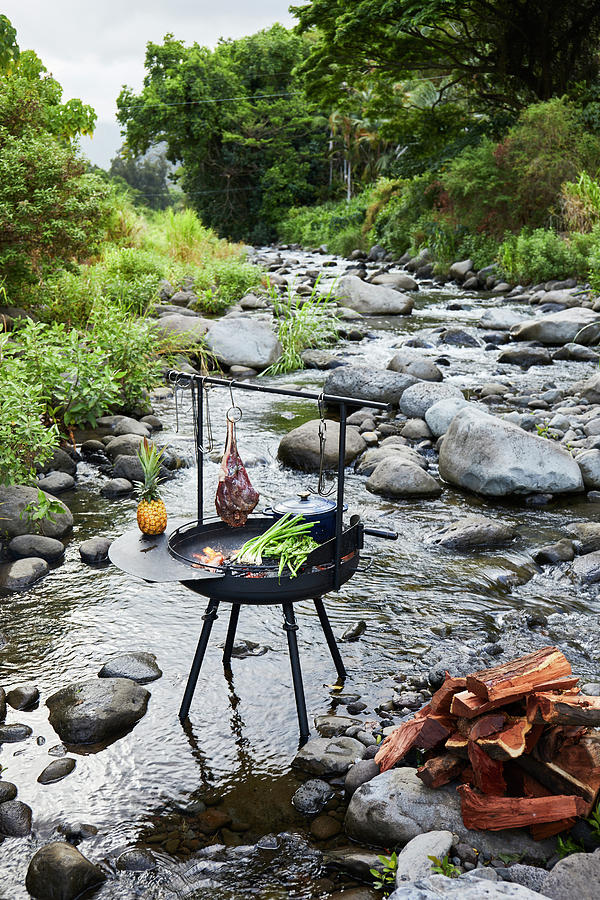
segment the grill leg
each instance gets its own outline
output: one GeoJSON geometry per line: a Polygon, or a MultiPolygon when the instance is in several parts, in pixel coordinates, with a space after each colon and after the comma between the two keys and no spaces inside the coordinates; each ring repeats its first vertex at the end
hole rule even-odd
{"type": "Polygon", "coordinates": [[[217,617],[217,613],[219,601],[211,599],[208,604],[203,619],[203,624],[200,636],[179,713],[179,718],[182,722],[187,718],[207,646],[214,621],[217,617]]]}
{"type": "Polygon", "coordinates": [[[300,745],[306,743],[310,733],[308,723],[306,707],[296,634],[297,628],[292,602],[282,603],[284,618],[284,628],[287,634],[288,647],[292,672],[292,676],[300,733],[300,745]]]}
{"type": "Polygon", "coordinates": [[[238,621],[239,620],[240,608],[239,604],[232,604],[228,628],[223,654],[223,665],[226,669],[230,669],[231,663],[231,653],[235,638],[238,621]]]}
{"type": "Polygon", "coordinates": [[[323,603],[322,598],[314,598],[314,603],[335,667],[339,677],[343,679],[348,675],[345,668],[323,603]]]}

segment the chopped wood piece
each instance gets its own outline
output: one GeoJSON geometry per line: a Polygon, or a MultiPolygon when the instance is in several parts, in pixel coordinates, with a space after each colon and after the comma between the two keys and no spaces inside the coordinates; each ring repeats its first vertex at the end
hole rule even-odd
{"type": "Polygon", "coordinates": [[[462,819],[468,829],[483,829],[496,831],[508,828],[558,821],[567,817],[584,814],[587,805],[580,797],[563,795],[534,798],[493,797],[476,792],[467,785],[460,785],[457,789],[461,797],[462,819]]]}
{"type": "Polygon", "coordinates": [[[519,718],[508,722],[502,730],[490,736],[479,739],[476,743],[493,759],[504,761],[515,759],[523,754],[526,748],[526,739],[533,726],[526,718],[519,718]]]}
{"type": "Polygon", "coordinates": [[[522,699],[526,695],[523,693],[515,694],[509,698],[505,698],[492,702],[483,700],[475,694],[468,690],[464,690],[454,695],[451,704],[451,714],[469,719],[474,718],[497,708],[522,699]]]}
{"type": "Polygon", "coordinates": [[[530,831],[534,840],[539,841],[552,837],[572,827],[576,823],[576,818],[570,817],[552,823],[536,824],[530,826],[530,831]]]}
{"type": "Polygon", "coordinates": [[[426,761],[425,764],[418,768],[417,775],[427,787],[436,788],[446,784],[459,777],[465,766],[464,761],[449,753],[444,754],[433,757],[426,761]]]}
{"type": "Polygon", "coordinates": [[[474,741],[468,741],[468,755],[474,774],[474,784],[481,792],[487,795],[502,796],[506,793],[506,783],[503,776],[503,764],[490,758],[474,741]]]}
{"type": "Polygon", "coordinates": [[[446,678],[442,686],[434,693],[430,703],[431,712],[435,714],[448,714],[450,711],[450,707],[453,696],[466,688],[466,678],[450,677],[446,672],[446,678]]]}
{"type": "Polygon", "coordinates": [[[537,747],[536,755],[541,761],[548,762],[552,761],[558,754],[564,745],[576,743],[589,731],[585,726],[556,726],[544,729],[544,725],[535,725],[533,728],[542,729],[543,735],[538,742],[537,747]]]}
{"type": "Polygon", "coordinates": [[[503,712],[485,715],[478,719],[473,723],[466,720],[470,724],[469,735],[470,740],[475,740],[486,737],[502,730],[506,722],[507,715],[503,712]]]}
{"type": "Polygon", "coordinates": [[[445,746],[448,751],[454,755],[463,758],[468,758],[468,738],[463,736],[459,732],[455,732],[445,741],[445,746]]]}
{"type": "Polygon", "coordinates": [[[575,694],[580,692],[577,686],[579,681],[579,676],[575,676],[571,675],[553,679],[536,686],[536,691],[573,691],[575,694]]]}
{"type": "Polygon", "coordinates": [[[443,716],[425,715],[417,715],[412,719],[403,723],[385,739],[375,757],[375,761],[379,764],[381,772],[388,770],[397,762],[403,758],[412,747],[416,746],[424,750],[430,749],[443,741],[451,734],[452,726],[450,720],[443,716]]]}
{"type": "Polygon", "coordinates": [[[581,694],[561,694],[535,692],[527,698],[527,716],[530,722],[564,725],[600,726],[600,697],[588,696],[581,694]]]}
{"type": "Polygon", "coordinates": [[[518,761],[520,766],[553,792],[575,794],[583,798],[591,809],[600,788],[600,734],[593,732],[585,735],[576,743],[565,743],[552,761],[545,761],[539,757],[543,749],[536,747],[531,755],[522,755],[518,761]]]}
{"type": "Polygon", "coordinates": [[[550,646],[498,666],[477,672],[467,676],[467,689],[486,701],[493,701],[509,697],[517,693],[527,693],[550,680],[572,675],[571,667],[564,654],[555,647],[550,646]]]}

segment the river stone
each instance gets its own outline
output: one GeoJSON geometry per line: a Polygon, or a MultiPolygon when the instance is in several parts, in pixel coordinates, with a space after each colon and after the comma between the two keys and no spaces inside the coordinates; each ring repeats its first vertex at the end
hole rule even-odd
{"type": "Polygon", "coordinates": [[[578,580],[590,584],[600,582],[600,550],[595,551],[588,553],[575,559],[571,568],[578,580]]]}
{"type": "Polygon", "coordinates": [[[108,560],[108,551],[112,542],[109,538],[97,537],[86,540],[80,545],[79,550],[82,561],[88,564],[97,564],[102,563],[108,560]]]}
{"type": "MultiPolygon", "coordinates": [[[[319,428],[319,420],[311,420],[296,428],[283,437],[279,445],[278,457],[284,464],[303,471],[318,471],[320,455],[319,428]]],[[[337,468],[338,460],[339,423],[332,420],[326,420],[326,437],[324,455],[324,467],[329,470],[337,468]]],[[[366,449],[367,445],[355,426],[348,426],[346,433],[345,465],[349,465],[356,457],[366,449]]]]}
{"type": "Polygon", "coordinates": [[[407,843],[419,834],[435,830],[448,830],[491,859],[501,853],[515,853],[532,862],[544,862],[554,851],[555,840],[535,841],[520,829],[491,832],[467,829],[462,821],[460,798],[454,786],[450,785],[433,790],[426,787],[416,775],[416,768],[402,767],[386,771],[360,787],[352,797],[345,817],[345,826],[347,835],[358,842],[383,847],[390,847],[407,843]]]}
{"type": "Polygon", "coordinates": [[[40,694],[36,685],[32,684],[25,684],[16,687],[7,692],[6,697],[6,702],[14,709],[20,711],[30,709],[39,701],[40,694]]]}
{"type": "Polygon", "coordinates": [[[491,308],[486,310],[479,321],[478,326],[483,329],[492,330],[507,330],[520,324],[526,320],[525,316],[512,310],[499,307],[501,308],[491,308]]]}
{"type": "MultiPolygon", "coordinates": [[[[30,523],[27,519],[24,509],[30,504],[37,506],[38,496],[38,489],[34,487],[16,485],[0,486],[0,506],[2,517],[0,524],[0,532],[10,538],[37,530],[37,523],[30,523]]],[[[66,535],[73,527],[73,517],[68,508],[58,500],[47,494],[47,499],[61,505],[63,512],[53,514],[54,521],[47,519],[42,522],[40,531],[46,536],[59,539],[66,535]]]]}
{"type": "Polygon", "coordinates": [[[143,439],[142,436],[134,434],[126,434],[114,437],[105,445],[105,451],[107,455],[111,460],[115,461],[119,455],[136,457],[143,439]]]}
{"type": "Polygon", "coordinates": [[[597,900],[599,892],[600,876],[600,850],[590,853],[575,853],[559,861],[548,874],[543,886],[543,894],[555,900],[597,900]]]}
{"type": "Polygon", "coordinates": [[[0,804],[15,799],[17,795],[17,789],[15,785],[10,782],[0,781],[0,804]]]}
{"type": "Polygon", "coordinates": [[[76,462],[66,451],[61,448],[55,448],[51,456],[44,464],[41,471],[45,474],[51,471],[58,472],[62,472],[72,476],[76,475],[76,462]]]}
{"type": "Polygon", "coordinates": [[[317,776],[326,776],[343,775],[358,760],[363,758],[367,748],[356,739],[344,736],[332,738],[318,738],[310,740],[300,749],[292,762],[292,766],[317,776]]]}
{"type": "Polygon", "coordinates": [[[401,351],[394,356],[388,364],[387,370],[394,371],[411,375],[420,380],[435,382],[439,382],[443,380],[443,374],[437,365],[432,361],[422,357],[414,357],[406,351],[401,351]]]}
{"type": "Polygon", "coordinates": [[[31,832],[32,810],[28,805],[18,800],[9,800],[0,804],[0,834],[11,837],[22,837],[27,835],[31,832]]]}
{"type": "Polygon", "coordinates": [[[574,492],[583,490],[583,481],[579,467],[568,451],[548,440],[532,434],[509,422],[481,412],[468,408],[460,411],[453,420],[443,439],[439,459],[439,473],[445,481],[487,496],[503,496],[513,494],[574,492]]]}
{"type": "Polygon", "coordinates": [[[330,395],[352,397],[357,399],[398,405],[403,392],[409,387],[417,383],[417,378],[411,375],[366,367],[350,365],[332,370],[324,383],[324,392],[330,395]]]}
{"type": "Polygon", "coordinates": [[[38,481],[37,486],[45,492],[54,496],[58,495],[67,491],[72,490],[75,486],[75,481],[72,475],[62,472],[55,472],[53,471],[38,481]]]}
{"type": "Polygon", "coordinates": [[[428,409],[442,399],[455,398],[465,399],[459,388],[453,385],[445,383],[420,382],[409,387],[404,391],[400,400],[400,411],[410,418],[424,418],[428,409]]]}
{"type": "Polygon", "coordinates": [[[374,759],[363,759],[351,766],[346,775],[344,786],[346,798],[350,798],[361,785],[366,783],[378,775],[380,772],[379,766],[374,759]]]}
{"type": "Polygon", "coordinates": [[[435,437],[439,437],[446,433],[453,419],[462,408],[469,406],[474,406],[462,396],[451,397],[439,400],[434,403],[425,411],[425,420],[430,430],[435,437]]]}
{"type": "Polygon", "coordinates": [[[371,280],[372,284],[387,286],[399,291],[409,291],[418,290],[418,283],[408,274],[401,272],[386,272],[375,276],[371,280]]]}
{"type": "Polygon", "coordinates": [[[379,463],[367,480],[366,487],[369,492],[380,495],[394,497],[432,497],[437,496],[441,493],[442,489],[439,483],[421,468],[404,460],[399,455],[395,454],[386,458],[379,463]]]}
{"type": "Polygon", "coordinates": [[[241,365],[260,371],[275,363],[282,354],[282,346],[268,323],[249,318],[224,318],[212,324],[206,335],[206,345],[221,364],[226,366],[241,365]]]}
{"type": "MultiPolygon", "coordinates": [[[[365,849],[359,849],[355,847],[344,847],[339,849],[328,851],[325,856],[324,861],[336,868],[344,871],[362,881],[370,882],[372,878],[370,868],[377,868],[381,871],[382,865],[378,855],[365,849]]],[[[338,900],[347,900],[348,892],[340,894],[338,900]]],[[[371,893],[366,900],[374,900],[371,893]]]]}
{"type": "Polygon", "coordinates": [[[320,779],[310,779],[297,789],[292,798],[292,805],[303,815],[308,816],[317,815],[324,809],[328,802],[334,795],[334,791],[328,783],[320,779]]]}
{"type": "Polygon", "coordinates": [[[301,357],[304,364],[305,368],[323,370],[336,368],[347,364],[346,361],[339,358],[333,353],[327,350],[317,349],[310,348],[302,352],[301,357]]]}
{"type": "Polygon", "coordinates": [[[440,874],[433,875],[405,885],[396,889],[393,893],[389,895],[388,900],[438,900],[442,898],[451,897],[457,900],[540,900],[544,896],[525,887],[517,884],[502,882],[494,883],[471,878],[471,872],[456,879],[452,879],[440,874]]]}
{"type": "MultiPolygon", "coordinates": [[[[516,340],[532,340],[551,345],[561,345],[575,341],[576,336],[586,326],[600,322],[600,314],[590,309],[581,307],[574,307],[527,321],[511,328],[511,335],[516,340]]],[[[594,342],[583,337],[577,343],[587,344],[594,342]]]]}
{"type": "Polygon", "coordinates": [[[432,860],[428,857],[434,856],[441,860],[449,854],[454,841],[454,836],[449,830],[436,830],[418,835],[408,842],[398,855],[397,859],[396,880],[396,886],[401,886],[403,882],[414,881],[431,875],[432,860]]]}
{"type": "Polygon", "coordinates": [[[344,275],[338,282],[335,289],[336,297],[347,307],[361,313],[371,315],[406,315],[411,313],[414,305],[413,298],[393,288],[368,283],[363,281],[355,275],[344,275]]]}
{"type": "Polygon", "coordinates": [[[0,589],[11,592],[23,590],[29,588],[48,573],[49,569],[48,563],[43,559],[35,557],[24,558],[13,562],[0,566],[0,589]]]}
{"type": "Polygon", "coordinates": [[[431,431],[425,421],[420,418],[412,418],[407,420],[402,429],[402,436],[412,441],[417,441],[428,440],[433,436],[431,431]]]}
{"type": "Polygon", "coordinates": [[[27,725],[19,723],[15,723],[11,724],[4,724],[0,725],[0,744],[5,743],[14,743],[22,741],[30,737],[32,733],[32,729],[27,725]]]}
{"type": "Polygon", "coordinates": [[[600,550],[600,523],[596,522],[578,522],[567,525],[565,530],[576,538],[579,545],[577,549],[580,554],[588,554],[594,551],[600,550]]]}
{"type": "Polygon", "coordinates": [[[134,848],[125,851],[117,858],[116,863],[117,869],[124,871],[132,871],[136,872],[143,871],[148,871],[157,868],[157,863],[155,858],[151,851],[143,848],[134,848]]]}
{"type": "Polygon", "coordinates": [[[552,352],[552,356],[553,360],[565,360],[584,361],[598,363],[600,357],[598,353],[590,347],[579,344],[572,343],[568,343],[557,350],[552,352]]]}
{"type": "Polygon", "coordinates": [[[47,844],[35,853],[29,864],[25,884],[27,890],[35,900],[74,900],[86,891],[106,880],[106,876],[102,870],[84,857],[77,848],[68,843],[58,841],[47,844]]]}
{"type": "Polygon", "coordinates": [[[140,684],[145,684],[160,678],[163,674],[157,664],[155,655],[144,651],[132,651],[120,655],[104,664],[98,674],[99,678],[127,678],[140,684]]]}
{"type": "Polygon", "coordinates": [[[134,434],[149,438],[151,433],[151,430],[149,426],[131,417],[123,416],[115,425],[112,431],[115,437],[127,434],[134,434]]]}
{"type": "Polygon", "coordinates": [[[542,546],[531,554],[534,561],[540,565],[548,564],[553,565],[561,562],[572,561],[574,557],[574,552],[573,541],[566,539],[562,539],[553,543],[542,546]]]}
{"type": "Polygon", "coordinates": [[[212,323],[210,320],[197,316],[181,314],[171,314],[162,317],[153,323],[153,328],[160,336],[165,337],[176,336],[181,335],[185,337],[186,343],[202,343],[208,329],[212,323]]]}
{"type": "Polygon", "coordinates": [[[533,366],[542,365],[552,365],[552,358],[548,350],[543,347],[527,346],[518,346],[503,350],[498,357],[498,363],[516,365],[527,369],[533,366]]]}
{"type": "Polygon", "coordinates": [[[38,783],[45,785],[52,784],[61,780],[71,773],[76,768],[76,761],[71,758],[66,757],[54,760],[47,765],[37,778],[38,783]]]}
{"type": "MultiPolygon", "coordinates": [[[[144,475],[141,463],[137,455],[118,455],[113,466],[113,475],[115,479],[124,480],[133,484],[144,481],[144,475]]],[[[163,462],[159,469],[159,477],[163,481],[171,476],[167,467],[167,459],[164,455],[163,462]]]]}
{"type": "Polygon", "coordinates": [[[145,714],[150,695],[148,691],[129,679],[121,678],[103,678],[72,684],[52,695],[47,701],[50,712],[49,719],[51,725],[65,743],[74,745],[98,743],[116,738],[126,732],[145,714]]]}
{"type": "Polygon", "coordinates": [[[43,559],[50,563],[56,563],[60,561],[64,555],[65,549],[61,541],[57,539],[48,537],[41,535],[18,535],[11,540],[8,546],[10,553],[18,559],[23,558],[35,557],[43,559]]]}
{"type": "Polygon", "coordinates": [[[500,546],[510,541],[515,535],[515,529],[511,526],[490,518],[480,515],[469,515],[441,529],[434,538],[432,542],[448,549],[470,550],[479,548],[500,546]]]}
{"type": "Polygon", "coordinates": [[[408,464],[416,465],[424,469],[427,469],[427,462],[417,451],[410,447],[393,445],[383,445],[376,448],[372,448],[366,451],[360,458],[356,465],[356,470],[357,474],[366,475],[371,475],[380,462],[389,458],[394,457],[408,464]]]}
{"type": "MultiPolygon", "coordinates": [[[[108,480],[101,489],[101,495],[109,499],[125,496],[131,493],[134,489],[132,482],[125,478],[117,477],[108,480]]],[[[117,459],[117,464],[126,459],[133,459],[133,457],[121,457],[117,459]]]]}
{"type": "Polygon", "coordinates": [[[477,338],[461,328],[453,326],[445,329],[438,334],[438,343],[461,347],[481,347],[481,341],[477,338]]]}
{"type": "Polygon", "coordinates": [[[449,273],[451,278],[459,281],[463,281],[467,274],[469,272],[473,270],[473,262],[471,258],[464,260],[455,262],[450,266],[449,273]]]}
{"type": "Polygon", "coordinates": [[[539,867],[526,865],[517,862],[506,869],[505,880],[518,884],[528,888],[533,891],[537,891],[545,893],[542,890],[548,875],[548,870],[539,867]]]}
{"type": "Polygon", "coordinates": [[[585,451],[577,455],[576,461],[581,470],[584,484],[587,489],[596,489],[600,488],[600,450],[595,449],[585,451]]]}
{"type": "Polygon", "coordinates": [[[361,720],[347,716],[327,715],[315,716],[315,728],[321,737],[335,737],[345,734],[346,730],[352,726],[361,724],[361,720]]]}

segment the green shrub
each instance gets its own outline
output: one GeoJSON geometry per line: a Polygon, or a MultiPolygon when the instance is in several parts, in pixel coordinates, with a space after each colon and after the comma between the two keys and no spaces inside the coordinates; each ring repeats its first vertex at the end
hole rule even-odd
{"type": "Polygon", "coordinates": [[[585,276],[588,269],[588,253],[590,249],[590,241],[583,236],[564,238],[551,229],[537,229],[532,232],[524,230],[519,235],[508,235],[499,248],[498,257],[501,274],[510,281],[524,284],[539,283],[554,279],[561,279],[573,276],[585,276]]]}
{"type": "Polygon", "coordinates": [[[590,232],[600,221],[600,183],[583,171],[575,182],[565,182],[562,187],[563,218],[568,231],[583,232],[590,232]]]}
{"type": "Polygon", "coordinates": [[[79,272],[63,272],[56,274],[24,295],[24,303],[45,323],[61,323],[74,328],[84,328],[89,318],[92,309],[100,294],[100,281],[94,268],[83,267],[79,272]]]}
{"type": "MultiPolygon", "coordinates": [[[[434,211],[439,201],[439,185],[433,180],[431,175],[421,175],[405,181],[395,182],[387,194],[388,199],[377,210],[369,235],[371,242],[381,244],[389,251],[399,256],[406,252],[413,244],[421,245],[421,240],[426,240],[426,223],[434,221],[434,211]],[[422,228],[422,236],[418,231],[422,228]]],[[[371,208],[369,217],[373,219],[373,209],[371,208]]],[[[383,196],[387,196],[384,189],[383,196]]],[[[377,198],[374,205],[378,205],[377,198]]]]}
{"type": "Polygon", "coordinates": [[[362,230],[365,220],[367,206],[370,202],[370,193],[366,192],[356,196],[350,200],[331,201],[314,207],[297,207],[290,209],[279,225],[279,238],[287,243],[297,243],[304,247],[314,247],[326,243],[330,252],[346,255],[354,249],[365,248],[365,238],[362,230]]]}
{"type": "Polygon", "coordinates": [[[456,259],[463,259],[472,258],[474,269],[478,270],[494,263],[496,260],[500,243],[495,237],[482,233],[465,233],[461,240],[457,252],[456,259]]]}

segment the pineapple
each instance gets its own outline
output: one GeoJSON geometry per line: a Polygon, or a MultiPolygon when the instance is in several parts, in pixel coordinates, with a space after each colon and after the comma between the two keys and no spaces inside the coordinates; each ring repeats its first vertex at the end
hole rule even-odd
{"type": "Polygon", "coordinates": [[[167,524],[167,514],[165,505],[158,492],[159,472],[164,450],[159,451],[155,445],[149,443],[145,437],[137,453],[144,473],[144,483],[138,483],[140,501],[137,510],[137,522],[142,533],[149,535],[159,535],[165,531],[167,524]]]}

